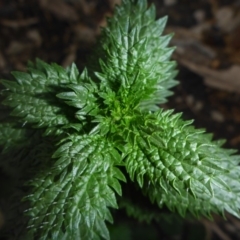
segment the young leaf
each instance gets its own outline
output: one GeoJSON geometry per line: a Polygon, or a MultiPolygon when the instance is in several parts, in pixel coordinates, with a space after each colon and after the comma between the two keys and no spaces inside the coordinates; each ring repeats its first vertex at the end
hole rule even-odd
{"type": "Polygon", "coordinates": [[[26,137],[26,129],[22,128],[17,128],[14,124],[10,123],[0,123],[0,145],[3,149],[2,148],[2,153],[5,153],[10,150],[25,145],[28,141],[26,137]]]}
{"type": "Polygon", "coordinates": [[[187,211],[197,216],[202,215],[210,216],[211,211],[222,214],[225,210],[240,218],[239,207],[240,209],[240,195],[239,193],[240,185],[239,181],[240,177],[240,156],[232,155],[233,152],[219,147],[219,143],[212,141],[210,137],[201,130],[194,129],[189,123],[181,120],[179,114],[172,114],[172,111],[164,111],[160,110],[153,114],[140,115],[132,133],[134,141],[128,141],[125,150],[126,159],[125,157],[126,168],[132,180],[136,180],[145,193],[149,196],[152,201],[156,201],[160,208],[164,203],[172,211],[177,211],[180,215],[184,216],[187,211]]]}
{"type": "Polygon", "coordinates": [[[114,149],[113,145],[101,136],[95,135],[90,136],[86,135],[81,136],[73,135],[68,138],[65,141],[54,154],[53,157],[58,159],[53,166],[48,172],[44,172],[37,178],[32,181],[34,188],[33,193],[26,198],[32,202],[32,207],[27,211],[31,218],[29,224],[29,234],[33,236],[39,236],[39,239],[59,239],[63,235],[67,236],[67,239],[101,239],[99,238],[109,239],[108,232],[104,220],[112,222],[112,217],[107,207],[111,207],[118,208],[113,189],[121,195],[121,188],[118,179],[124,179],[123,174],[114,166],[119,164],[120,157],[118,152],[114,149]]]}
{"type": "Polygon", "coordinates": [[[169,60],[174,48],[166,48],[171,38],[171,35],[161,36],[166,23],[166,18],[162,18],[155,22],[155,9],[153,5],[147,9],[147,0],[141,1],[123,1],[121,6],[115,8],[114,17],[108,20],[108,26],[103,30],[100,42],[96,52],[95,60],[92,59],[89,66],[95,73],[102,86],[109,88],[115,92],[119,97],[120,102],[132,108],[138,107],[145,111],[157,110],[156,105],[165,101],[166,97],[170,95],[168,89],[177,83],[173,80],[176,74],[175,67],[175,62],[169,60]]]}
{"type": "Polygon", "coordinates": [[[54,127],[57,132],[61,132],[58,128],[71,122],[71,110],[61,106],[63,105],[56,96],[57,92],[58,91],[67,84],[77,83],[76,68],[74,64],[71,69],[66,70],[56,64],[50,65],[39,60],[37,60],[35,65],[29,62],[28,73],[16,72],[12,73],[16,80],[16,81],[1,80],[1,83],[5,86],[8,91],[8,94],[6,98],[2,103],[14,109],[10,115],[21,117],[24,124],[33,124],[37,127],[42,128],[42,127],[47,128],[49,133],[54,127]],[[72,72],[76,72],[74,76],[72,72]]]}
{"type": "Polygon", "coordinates": [[[85,69],[78,79],[78,83],[77,84],[73,84],[67,85],[67,88],[71,90],[72,91],[64,92],[57,94],[57,97],[64,100],[70,106],[72,106],[79,109],[75,114],[76,118],[77,118],[82,121],[84,118],[85,120],[86,115],[94,116],[95,114],[96,116],[99,111],[99,107],[97,101],[97,95],[99,94],[99,90],[97,85],[89,78],[87,71],[87,69],[85,69]]]}

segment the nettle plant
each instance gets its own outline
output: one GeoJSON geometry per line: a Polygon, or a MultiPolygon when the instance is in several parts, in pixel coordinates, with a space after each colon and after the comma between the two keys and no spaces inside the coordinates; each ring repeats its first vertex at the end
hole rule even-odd
{"type": "MultiPolygon", "coordinates": [[[[113,222],[109,208],[117,208],[122,195],[121,184],[127,180],[134,182],[136,187],[141,190],[143,197],[147,197],[160,208],[167,207],[170,211],[179,213],[182,217],[186,214],[210,217],[212,213],[224,214],[225,210],[239,218],[240,198],[240,156],[234,155],[235,151],[221,148],[224,141],[212,141],[212,135],[191,126],[192,121],[184,121],[179,113],[175,114],[172,110],[164,110],[159,107],[171,93],[168,89],[176,85],[176,62],[169,60],[174,48],[167,47],[172,35],[161,36],[168,18],[165,17],[155,21],[155,6],[148,7],[146,0],[123,0],[122,5],[116,7],[114,16],[108,20],[108,26],[102,30],[102,35],[94,53],[87,66],[81,73],[73,63],[67,70],[54,63],[50,65],[40,60],[28,64],[28,73],[16,72],[12,73],[16,81],[1,80],[6,89],[1,92],[6,96],[3,104],[13,109],[7,122],[1,123],[1,131],[0,142],[3,147],[2,155],[3,162],[8,159],[21,166],[31,165],[33,169],[27,173],[33,178],[28,181],[32,191],[25,198],[31,205],[25,212],[29,217],[27,238],[35,239],[109,239],[109,233],[105,221],[113,222]]],[[[127,201],[128,209],[131,209],[131,202],[127,201]]]]}

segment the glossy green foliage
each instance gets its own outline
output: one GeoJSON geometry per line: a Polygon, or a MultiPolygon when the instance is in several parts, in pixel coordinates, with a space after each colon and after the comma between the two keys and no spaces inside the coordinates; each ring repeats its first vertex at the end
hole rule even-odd
{"type": "Polygon", "coordinates": [[[63,235],[67,239],[97,239],[101,237],[108,239],[108,232],[104,220],[112,221],[111,215],[107,207],[112,207],[117,208],[114,190],[121,195],[121,187],[117,179],[125,180],[125,176],[114,166],[120,163],[121,158],[112,145],[99,135],[84,135],[80,136],[76,135],[73,135],[63,140],[64,142],[58,150],[53,154],[53,158],[57,160],[49,170],[31,181],[31,185],[34,185],[35,192],[25,198],[33,202],[40,201],[42,204],[34,204],[33,207],[27,210],[28,215],[33,217],[29,223],[29,232],[33,237],[37,226],[41,231],[39,239],[62,239],[63,235]]]}
{"type": "Polygon", "coordinates": [[[14,148],[19,147],[24,144],[27,140],[25,134],[26,130],[22,128],[16,128],[13,124],[9,123],[3,123],[1,124],[0,125],[0,130],[1,136],[0,141],[0,145],[3,146],[2,152],[4,153],[9,151],[13,149],[14,148]]]}
{"type": "Polygon", "coordinates": [[[230,156],[236,151],[221,149],[222,141],[214,142],[210,134],[204,134],[204,130],[199,130],[195,129],[190,125],[191,121],[184,121],[180,119],[181,114],[172,114],[172,111],[166,111],[160,110],[152,114],[142,114],[132,129],[129,135],[130,136],[125,148],[125,158],[126,168],[132,180],[136,180],[153,202],[157,202],[160,207],[167,205],[169,209],[173,211],[177,210],[180,215],[185,216],[187,210],[196,216],[205,215],[208,217],[214,212],[222,214],[226,210],[239,218],[240,199],[239,184],[240,173],[239,160],[239,156],[230,156]]]}
{"type": "Polygon", "coordinates": [[[16,81],[1,80],[1,83],[9,90],[4,92],[7,96],[3,103],[13,109],[11,113],[12,116],[22,117],[23,124],[30,124],[35,127],[40,128],[45,128],[47,129],[46,133],[48,134],[52,131],[61,132],[60,127],[68,124],[71,122],[70,115],[71,110],[63,107],[61,102],[56,98],[56,94],[64,88],[66,84],[75,83],[77,82],[77,75],[79,75],[78,70],[74,64],[70,69],[66,70],[56,64],[52,64],[50,65],[39,60],[34,64],[30,62],[28,66],[28,73],[16,72],[12,73],[16,81]]]}
{"type": "MultiPolygon", "coordinates": [[[[2,92],[5,96],[4,104],[12,110],[9,122],[0,124],[0,143],[3,148],[3,162],[13,159],[20,164],[33,166],[33,175],[28,183],[31,187],[31,193],[24,198],[32,205],[24,212],[29,216],[26,239],[54,239],[58,240],[71,239],[110,239],[105,221],[113,222],[109,208],[118,208],[117,195],[122,196],[121,182],[127,181],[122,171],[129,175],[130,181],[135,182],[142,194],[149,198],[151,202],[160,208],[164,207],[183,216],[187,214],[210,217],[212,213],[224,214],[225,210],[238,217],[240,205],[240,171],[239,167],[240,157],[234,151],[221,148],[223,141],[212,141],[211,135],[194,128],[191,121],[182,120],[181,115],[161,109],[157,104],[164,102],[170,94],[169,88],[175,85],[175,62],[169,60],[173,49],[167,47],[172,35],[162,36],[166,21],[166,17],[155,21],[155,6],[148,7],[146,0],[123,0],[122,5],[117,7],[113,18],[108,20],[108,25],[103,31],[96,50],[87,67],[81,74],[74,64],[69,68],[65,69],[55,64],[49,65],[40,60],[29,64],[27,73],[13,72],[16,81],[1,80],[6,89],[2,92]]],[[[123,196],[123,200],[119,202],[120,208],[125,208],[128,214],[145,221],[160,219],[155,212],[141,209],[123,196]]]]}
{"type": "Polygon", "coordinates": [[[158,110],[156,104],[165,102],[165,97],[171,94],[167,89],[177,84],[173,79],[176,75],[175,66],[175,62],[169,60],[174,49],[167,47],[172,35],[161,36],[165,26],[167,18],[165,17],[155,21],[155,8],[153,5],[147,9],[147,1],[123,1],[122,6],[116,7],[114,17],[108,20],[108,26],[103,30],[99,45],[97,49],[97,58],[93,59],[93,70],[100,81],[103,88],[108,88],[115,92],[121,103],[130,108],[134,108],[138,107],[143,111],[158,110]]]}

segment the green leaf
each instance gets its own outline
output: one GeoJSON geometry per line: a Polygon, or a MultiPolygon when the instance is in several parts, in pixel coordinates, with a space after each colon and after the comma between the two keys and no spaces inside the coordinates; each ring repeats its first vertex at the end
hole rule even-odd
{"type": "Polygon", "coordinates": [[[38,239],[61,239],[62,234],[66,235],[68,239],[101,239],[99,238],[109,239],[108,231],[105,225],[104,220],[112,222],[112,218],[110,213],[108,207],[112,207],[117,208],[117,203],[115,197],[114,190],[121,195],[121,187],[117,180],[125,180],[121,172],[116,168],[121,158],[113,145],[100,135],[94,135],[90,136],[86,135],[81,136],[73,135],[68,137],[52,156],[57,159],[52,168],[42,174],[31,183],[34,187],[33,193],[26,198],[32,202],[32,207],[26,211],[31,217],[28,228],[30,229],[29,234],[42,237],[38,239]]]}
{"type": "Polygon", "coordinates": [[[57,94],[57,97],[64,100],[70,106],[72,106],[79,109],[75,114],[76,117],[81,120],[85,119],[87,114],[88,115],[93,116],[97,115],[99,111],[99,107],[97,101],[97,97],[99,98],[98,94],[99,90],[97,86],[88,76],[88,75],[86,68],[80,76],[79,76],[77,84],[71,84],[67,86],[67,88],[73,90],[69,92],[64,92],[57,94]]]}
{"type": "Polygon", "coordinates": [[[29,123],[35,125],[35,127],[43,128],[48,128],[49,133],[53,131],[61,132],[59,127],[69,124],[70,122],[74,122],[71,109],[64,106],[56,97],[56,93],[67,84],[76,83],[78,73],[74,64],[71,69],[66,70],[56,64],[50,65],[39,60],[37,60],[35,66],[33,63],[29,63],[28,69],[28,73],[16,72],[12,73],[16,80],[16,82],[13,81],[1,80],[1,83],[7,88],[7,97],[2,103],[14,109],[10,115],[21,117],[24,125],[29,123]]]}
{"type": "Polygon", "coordinates": [[[130,193],[132,197],[127,196],[129,197],[124,196],[123,198],[119,199],[119,207],[120,209],[124,209],[129,217],[133,217],[134,218],[140,222],[145,222],[149,224],[150,224],[154,221],[155,221],[160,224],[167,221],[175,222],[180,220],[180,217],[174,213],[169,212],[165,212],[158,208],[158,206],[154,205],[149,202],[145,201],[144,196],[138,196],[138,199],[135,194],[134,196],[133,194],[137,192],[133,192],[133,193],[130,193]]]}
{"type": "Polygon", "coordinates": [[[0,144],[3,148],[2,153],[5,153],[10,150],[16,148],[20,147],[25,145],[28,141],[26,137],[26,129],[15,126],[15,124],[9,123],[0,123],[0,144]]]}
{"type": "Polygon", "coordinates": [[[176,85],[176,81],[173,80],[176,74],[175,68],[176,64],[169,59],[174,49],[167,47],[172,35],[161,36],[166,23],[166,17],[155,21],[156,15],[154,5],[147,9],[147,1],[123,1],[122,5],[116,8],[113,18],[108,19],[108,26],[103,30],[101,39],[95,55],[95,60],[92,59],[89,66],[95,73],[102,86],[109,88],[118,94],[120,102],[133,108],[139,106],[143,111],[157,110],[156,104],[162,103],[166,101],[166,97],[172,94],[167,90],[172,86],[176,85]]]}
{"type": "Polygon", "coordinates": [[[172,111],[166,111],[160,110],[154,114],[149,114],[139,115],[138,122],[135,122],[135,127],[131,134],[136,136],[129,140],[125,147],[125,158],[126,168],[132,180],[136,180],[146,194],[161,207],[164,203],[172,211],[177,211],[180,215],[184,216],[187,211],[197,216],[202,215],[209,216],[213,212],[223,214],[224,210],[240,218],[239,210],[240,206],[240,196],[239,192],[240,186],[240,166],[240,155],[232,155],[232,151],[226,150],[219,147],[219,143],[212,141],[209,134],[204,134],[202,130],[197,130],[192,127],[189,122],[181,120],[179,114],[172,114],[172,111]]]}

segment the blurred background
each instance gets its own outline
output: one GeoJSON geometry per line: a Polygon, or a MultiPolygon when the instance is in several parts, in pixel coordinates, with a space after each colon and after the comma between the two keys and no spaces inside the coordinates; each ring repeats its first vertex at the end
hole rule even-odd
{"type": "MultiPolygon", "coordinates": [[[[183,112],[184,119],[195,119],[195,127],[204,128],[213,133],[215,139],[224,138],[228,140],[224,146],[240,150],[240,0],[149,0],[149,4],[154,3],[156,7],[157,17],[169,16],[168,22],[165,33],[175,32],[171,45],[177,46],[172,58],[178,62],[179,73],[177,78],[180,84],[173,89],[175,93],[163,107],[168,108],[173,108],[178,112],[183,112]]],[[[9,79],[11,70],[25,71],[28,60],[34,61],[36,57],[48,62],[55,62],[65,67],[75,62],[80,69],[84,67],[86,60],[91,53],[96,40],[106,23],[106,17],[112,15],[115,4],[120,4],[121,0],[0,0],[0,78],[9,79]]],[[[214,222],[205,219],[191,220],[176,219],[172,221],[158,220],[150,224],[138,223],[132,218],[128,218],[123,211],[116,215],[115,225],[110,227],[113,240],[133,240],[138,239],[155,240],[159,239],[170,240],[235,240],[240,239],[240,221],[233,217],[226,214],[227,220],[214,215],[214,222]]],[[[12,237],[1,237],[1,233],[5,230],[16,233],[16,227],[12,221],[9,225],[8,212],[3,206],[6,196],[10,192],[5,190],[13,181],[7,173],[3,173],[0,168],[0,190],[0,206],[0,240],[16,239],[12,237]]],[[[1,120],[4,115],[4,108],[0,107],[1,120]]]]}

